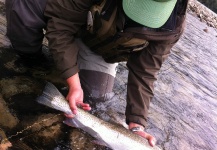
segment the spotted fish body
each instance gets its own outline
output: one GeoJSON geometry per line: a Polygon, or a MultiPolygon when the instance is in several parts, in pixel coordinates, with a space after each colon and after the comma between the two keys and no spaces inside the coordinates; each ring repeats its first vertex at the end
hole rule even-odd
{"type": "MultiPolygon", "coordinates": [[[[129,130],[120,125],[114,124],[104,121],[85,111],[79,108],[76,116],[72,119],[67,119],[65,122],[66,124],[78,127],[85,131],[97,139],[104,143],[108,147],[114,150],[161,150],[157,146],[153,147],[150,146],[146,139],[143,138],[133,133],[129,130]]],[[[72,113],[67,100],[65,98],[52,83],[47,83],[44,90],[42,96],[38,97],[37,101],[42,104],[55,109],[63,112],[67,114],[72,114],[72,113]]]]}

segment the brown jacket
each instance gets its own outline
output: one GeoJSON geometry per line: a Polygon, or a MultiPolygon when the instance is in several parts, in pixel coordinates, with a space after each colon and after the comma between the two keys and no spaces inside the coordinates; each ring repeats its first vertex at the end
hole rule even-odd
{"type": "MultiPolygon", "coordinates": [[[[148,110],[150,101],[153,96],[153,84],[156,79],[156,75],[160,69],[162,64],[169,54],[171,49],[174,45],[179,39],[183,31],[187,4],[189,0],[179,0],[184,2],[179,6],[178,11],[176,26],[175,31],[160,31],[156,32],[151,30],[144,31],[149,44],[145,49],[138,53],[132,54],[129,59],[127,63],[129,70],[128,80],[127,95],[127,105],[126,114],[127,122],[135,122],[144,125],[146,124],[148,110]]],[[[48,17],[48,21],[46,37],[47,37],[49,41],[49,45],[52,52],[58,68],[61,72],[63,78],[67,78],[73,75],[79,71],[77,65],[77,58],[78,50],[77,46],[74,41],[76,33],[80,30],[82,26],[86,24],[87,17],[87,13],[93,4],[92,0],[48,0],[47,5],[45,11],[45,16],[48,17]]]]}

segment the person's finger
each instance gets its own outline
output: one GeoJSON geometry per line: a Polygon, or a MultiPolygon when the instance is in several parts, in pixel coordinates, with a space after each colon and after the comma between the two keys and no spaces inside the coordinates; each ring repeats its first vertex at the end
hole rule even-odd
{"type": "Polygon", "coordinates": [[[69,103],[70,109],[72,110],[73,114],[75,114],[76,116],[77,112],[77,108],[76,101],[71,99],[70,98],[69,103]]]}
{"type": "Polygon", "coordinates": [[[155,146],[156,144],[156,140],[157,139],[153,138],[149,140],[149,144],[152,146],[155,146]]]}
{"type": "Polygon", "coordinates": [[[156,139],[151,135],[143,131],[137,131],[139,132],[134,132],[137,134],[143,137],[148,140],[149,144],[152,146],[154,146],[156,143],[156,139]]]}
{"type": "Polygon", "coordinates": [[[151,135],[146,133],[146,138],[149,142],[150,145],[153,146],[156,144],[156,139],[152,136],[151,135]]]}
{"type": "Polygon", "coordinates": [[[91,107],[87,106],[89,107],[82,107],[82,109],[86,111],[90,111],[91,109],[91,107]]]}
{"type": "Polygon", "coordinates": [[[91,108],[89,104],[80,102],[76,102],[77,106],[82,108],[83,109],[87,111],[91,110],[91,108]]]}
{"type": "Polygon", "coordinates": [[[81,107],[85,107],[90,105],[89,104],[81,102],[76,102],[76,105],[81,107]]]}
{"type": "Polygon", "coordinates": [[[88,107],[89,105],[90,104],[80,103],[82,102],[78,102],[76,103],[78,107],[88,107]]]}

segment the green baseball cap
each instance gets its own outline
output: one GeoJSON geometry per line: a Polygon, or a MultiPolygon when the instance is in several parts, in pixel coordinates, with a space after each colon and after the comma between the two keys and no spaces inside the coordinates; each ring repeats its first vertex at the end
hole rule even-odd
{"type": "Polygon", "coordinates": [[[177,0],[123,0],[123,8],[126,15],[131,19],[136,22],[148,27],[154,28],[158,28],[165,24],[168,19],[170,16],[177,2],[177,0]]]}

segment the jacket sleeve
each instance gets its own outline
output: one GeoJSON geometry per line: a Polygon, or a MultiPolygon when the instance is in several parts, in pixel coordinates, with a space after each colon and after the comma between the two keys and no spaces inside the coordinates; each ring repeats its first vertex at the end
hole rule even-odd
{"type": "Polygon", "coordinates": [[[75,35],[82,26],[86,24],[87,17],[87,13],[91,5],[91,0],[48,0],[47,3],[44,14],[47,19],[48,19],[46,33],[46,38],[48,39],[49,43],[49,47],[52,54],[58,70],[60,71],[62,77],[66,79],[78,72],[77,60],[78,48],[75,41],[75,35]]]}
{"type": "Polygon", "coordinates": [[[154,87],[153,85],[157,78],[156,76],[160,69],[162,64],[169,54],[171,49],[174,45],[179,39],[183,31],[184,25],[185,15],[183,18],[179,18],[179,26],[177,26],[175,31],[171,38],[163,38],[160,40],[153,41],[149,41],[149,45],[143,50],[139,53],[136,53],[131,56],[127,63],[127,66],[129,70],[127,90],[127,98],[126,119],[126,123],[132,122],[140,124],[146,126],[147,117],[150,101],[153,97],[153,93],[154,87]]]}

